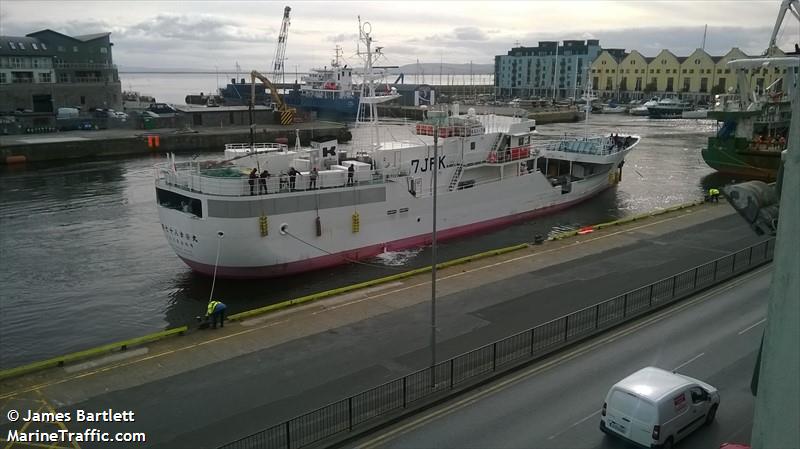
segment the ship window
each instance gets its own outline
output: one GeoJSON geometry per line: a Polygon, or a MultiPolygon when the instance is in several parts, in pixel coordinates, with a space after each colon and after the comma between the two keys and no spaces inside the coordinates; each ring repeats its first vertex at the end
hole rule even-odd
{"type": "Polygon", "coordinates": [[[475,150],[476,148],[476,141],[475,143],[474,141],[470,143],[470,150],[475,150]]]}
{"type": "Polygon", "coordinates": [[[524,145],[524,139],[525,141],[524,137],[520,137],[518,140],[518,146],[520,146],[524,145]]]}
{"type": "Polygon", "coordinates": [[[192,214],[202,219],[202,204],[201,200],[195,198],[191,198],[177,193],[161,189],[156,189],[158,204],[164,207],[192,214]]]}

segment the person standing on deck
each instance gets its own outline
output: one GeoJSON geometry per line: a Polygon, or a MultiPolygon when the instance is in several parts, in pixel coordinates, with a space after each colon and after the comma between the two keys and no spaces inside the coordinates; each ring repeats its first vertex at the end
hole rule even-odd
{"type": "Polygon", "coordinates": [[[267,183],[267,179],[271,176],[269,172],[265,169],[261,174],[260,176],[259,183],[259,196],[262,192],[262,188],[264,194],[268,194],[267,183]]]}
{"type": "Polygon", "coordinates": [[[250,196],[255,195],[255,183],[256,179],[258,176],[257,169],[253,168],[249,176],[249,180],[248,181],[250,188],[250,196]]]}
{"type": "Polygon", "coordinates": [[[309,177],[309,188],[312,189],[316,189],[316,182],[318,175],[318,171],[316,167],[313,167],[311,171],[309,177]]]}
{"type": "Polygon", "coordinates": [[[296,179],[297,175],[302,176],[299,171],[297,171],[294,167],[290,167],[289,174],[288,172],[289,178],[289,186],[291,191],[295,191],[296,179]]]}

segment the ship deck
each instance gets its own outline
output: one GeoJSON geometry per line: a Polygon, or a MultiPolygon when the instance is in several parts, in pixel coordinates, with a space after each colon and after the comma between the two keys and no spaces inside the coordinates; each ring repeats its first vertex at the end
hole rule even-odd
{"type": "MultiPolygon", "coordinates": [[[[57,411],[94,410],[134,411],[136,423],[99,423],[103,431],[147,431],[148,447],[214,447],[426,366],[429,362],[430,274],[421,274],[240,321],[231,321],[221,330],[192,330],[186,335],[115,354],[116,359],[103,358],[0,381],[0,411],[4,417],[9,409],[32,410],[50,406],[57,411]]],[[[438,275],[439,359],[443,359],[640,286],[761,241],[726,204],[706,204],[664,214],[545,244],[440,270],[438,275]]],[[[99,424],[72,421],[60,424],[76,433],[99,424]]],[[[247,307],[247,301],[223,298],[234,313],[247,307]]],[[[0,436],[15,427],[4,421],[0,425],[0,436]]],[[[206,305],[198,304],[199,315],[206,305]]],[[[257,288],[270,288],[266,282],[257,288]]]]}

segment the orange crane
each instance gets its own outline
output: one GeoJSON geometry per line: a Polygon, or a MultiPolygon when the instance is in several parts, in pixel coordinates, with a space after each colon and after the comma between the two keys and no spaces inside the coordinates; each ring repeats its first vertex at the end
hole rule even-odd
{"type": "Polygon", "coordinates": [[[296,110],[285,103],[279,94],[275,85],[265,76],[254,70],[251,73],[251,95],[250,100],[251,124],[253,121],[252,115],[255,103],[255,89],[256,79],[260,80],[269,90],[270,95],[273,101],[273,107],[275,111],[276,121],[283,125],[288,125],[294,122],[296,110]]]}

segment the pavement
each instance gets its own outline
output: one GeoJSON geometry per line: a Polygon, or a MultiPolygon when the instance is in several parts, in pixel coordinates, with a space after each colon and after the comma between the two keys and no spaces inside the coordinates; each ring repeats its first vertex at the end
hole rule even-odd
{"type": "MultiPolygon", "coordinates": [[[[8,410],[99,411],[109,409],[135,412],[135,422],[97,423],[60,422],[71,431],[82,431],[90,425],[108,432],[146,432],[146,444],[80,443],[80,447],[210,448],[223,444],[426,366],[430,361],[430,275],[420,275],[227,325],[224,329],[198,331],[141,348],[138,353],[123,360],[96,360],[84,366],[54,369],[0,382],[0,438],[5,438],[9,430],[20,429],[20,422],[8,423],[8,410]]],[[[495,257],[440,270],[437,282],[437,358],[444,359],[762,241],[724,204],[694,207],[495,257]]]]}

